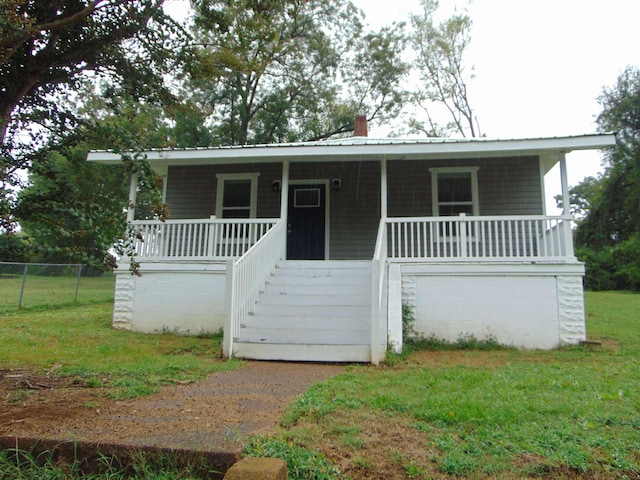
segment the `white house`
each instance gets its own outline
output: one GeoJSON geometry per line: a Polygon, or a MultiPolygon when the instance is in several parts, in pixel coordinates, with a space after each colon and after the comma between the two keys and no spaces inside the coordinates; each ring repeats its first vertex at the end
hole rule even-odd
{"type": "MultiPolygon", "coordinates": [[[[145,153],[152,168],[164,178],[164,196],[172,214],[168,221],[131,220],[138,237],[135,249],[142,277],[134,276],[124,267],[117,274],[113,327],[149,332],[166,329],[194,333],[224,329],[224,355],[260,359],[380,362],[389,347],[402,348],[402,306],[414,315],[416,333],[451,341],[467,335],[524,348],[549,348],[578,343],[586,338],[583,287],[584,266],[574,256],[569,211],[557,216],[546,215],[544,176],[559,163],[564,205],[569,205],[565,154],[573,150],[598,149],[616,144],[612,133],[565,137],[499,140],[481,139],[458,140],[435,138],[420,140],[374,139],[364,136],[321,142],[149,151],[145,153]]],[[[90,153],[89,161],[117,164],[121,156],[103,151],[90,153]]],[[[135,177],[132,181],[132,205],[135,201],[135,177]]]]}

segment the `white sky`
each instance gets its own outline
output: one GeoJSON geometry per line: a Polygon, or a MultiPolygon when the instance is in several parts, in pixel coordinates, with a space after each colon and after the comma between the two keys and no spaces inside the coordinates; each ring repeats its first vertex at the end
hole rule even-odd
{"type": "MultiPolygon", "coordinates": [[[[602,110],[596,100],[604,86],[613,86],[618,76],[627,65],[640,66],[640,35],[637,24],[640,14],[640,0],[492,0],[473,0],[471,4],[461,0],[440,0],[441,9],[466,7],[473,23],[466,65],[474,67],[475,77],[469,84],[471,103],[476,112],[482,133],[490,137],[510,138],[570,135],[596,132],[595,118],[602,110]]],[[[420,0],[351,0],[365,11],[368,23],[374,28],[395,21],[408,20],[410,12],[420,13],[420,0]]],[[[568,156],[569,181],[573,186],[588,175],[594,175],[601,170],[600,154],[596,152],[574,152],[568,156]]]]}

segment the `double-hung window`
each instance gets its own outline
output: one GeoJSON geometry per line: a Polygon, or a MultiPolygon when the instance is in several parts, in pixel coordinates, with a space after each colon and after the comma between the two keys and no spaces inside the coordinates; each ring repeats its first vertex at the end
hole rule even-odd
{"type": "Polygon", "coordinates": [[[256,214],[258,173],[244,173],[242,174],[221,174],[217,175],[217,185],[216,216],[219,218],[240,219],[245,218],[255,218],[256,214]]]}
{"type": "Polygon", "coordinates": [[[479,215],[478,192],[478,186],[477,177],[478,167],[444,167],[442,168],[431,168],[430,170],[432,177],[432,212],[433,216],[459,216],[460,214],[471,215],[479,215]]]}

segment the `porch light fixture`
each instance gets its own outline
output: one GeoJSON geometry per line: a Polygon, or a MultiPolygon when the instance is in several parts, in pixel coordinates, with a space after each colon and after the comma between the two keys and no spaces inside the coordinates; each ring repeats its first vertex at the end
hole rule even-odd
{"type": "Polygon", "coordinates": [[[341,179],[337,178],[331,180],[331,189],[335,191],[337,191],[341,190],[341,179]]]}
{"type": "Polygon", "coordinates": [[[279,180],[274,180],[272,184],[272,186],[273,192],[277,193],[281,191],[281,181],[279,180]]]}

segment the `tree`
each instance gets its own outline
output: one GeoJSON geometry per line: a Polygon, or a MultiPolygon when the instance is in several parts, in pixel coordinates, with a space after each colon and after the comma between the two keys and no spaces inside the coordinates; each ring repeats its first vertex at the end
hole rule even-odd
{"type": "Polygon", "coordinates": [[[76,136],[79,122],[73,107],[78,82],[89,70],[96,76],[108,76],[113,84],[112,93],[117,94],[126,91],[138,97],[168,97],[168,90],[162,88],[164,72],[169,71],[174,52],[178,51],[174,44],[178,39],[176,25],[161,12],[162,0],[53,0],[49,1],[9,0],[0,5],[0,185],[3,195],[0,205],[0,227],[10,228],[15,189],[20,182],[20,171],[43,157],[36,151],[48,143],[68,143],[65,137],[76,136]]]}
{"type": "Polygon", "coordinates": [[[413,117],[410,122],[410,130],[430,136],[448,136],[452,134],[474,137],[479,136],[479,131],[474,113],[468,96],[467,83],[473,77],[466,69],[464,63],[464,54],[470,42],[470,33],[472,22],[467,14],[456,14],[438,24],[435,17],[439,7],[439,0],[421,0],[422,13],[411,15],[412,32],[411,42],[416,55],[414,66],[419,71],[421,87],[413,94],[413,103],[426,115],[426,121],[413,117]],[[444,126],[439,125],[435,111],[443,107],[451,120],[444,126]]]}
{"type": "Polygon", "coordinates": [[[16,214],[24,231],[30,238],[33,249],[41,261],[52,263],[79,263],[88,264],[98,268],[113,265],[113,259],[107,252],[125,230],[125,219],[122,213],[127,204],[128,192],[128,172],[123,164],[117,167],[92,164],[86,161],[87,148],[85,144],[58,151],[50,151],[42,161],[34,165],[30,172],[30,185],[19,193],[16,214]]]}
{"type": "Polygon", "coordinates": [[[607,164],[603,178],[602,194],[598,195],[590,208],[587,216],[576,233],[577,244],[597,248],[614,245],[640,233],[640,69],[629,67],[619,77],[615,86],[605,89],[598,100],[604,109],[597,119],[600,130],[617,132],[617,145],[607,152],[606,159],[607,164]]]}
{"type": "Polygon", "coordinates": [[[95,93],[93,84],[85,86],[77,92],[77,98],[83,106],[77,111],[81,118],[91,115],[92,119],[92,131],[82,133],[71,144],[43,151],[43,157],[30,168],[28,182],[19,193],[15,213],[24,233],[28,234],[30,254],[39,261],[61,263],[81,263],[109,267],[114,263],[109,251],[125,231],[125,218],[122,212],[127,208],[130,172],[136,168],[142,181],[138,195],[138,207],[135,212],[145,218],[163,215],[154,199],[150,197],[150,190],[160,197],[159,180],[148,168],[142,172],[149,165],[128,160],[119,165],[107,166],[86,162],[87,149],[105,149],[119,146],[123,149],[134,143],[142,149],[162,146],[185,147],[195,146],[208,133],[201,121],[187,106],[179,105],[161,106],[137,101],[129,96],[106,98],[95,93]]]}
{"type": "Polygon", "coordinates": [[[605,88],[598,100],[604,109],[597,119],[601,131],[617,131],[617,145],[606,152],[607,165],[603,176],[594,183],[588,179],[573,189],[573,193],[578,193],[581,202],[589,205],[585,219],[578,224],[575,234],[577,250],[587,267],[587,287],[594,288],[640,289],[640,70],[628,66],[622,73],[613,87],[605,88]]]}
{"type": "Polygon", "coordinates": [[[190,84],[203,111],[209,111],[215,139],[224,144],[267,143],[319,139],[352,131],[355,114],[360,110],[367,111],[370,120],[381,118],[385,114],[393,114],[404,98],[397,92],[399,80],[406,72],[406,66],[400,59],[404,40],[399,27],[386,29],[380,32],[364,34],[361,22],[361,13],[349,2],[290,0],[266,2],[258,0],[228,0],[222,1],[194,0],[196,36],[200,44],[199,61],[190,72],[190,84]]]}
{"type": "MultiPolygon", "coordinates": [[[[570,188],[569,192],[570,196],[570,212],[574,219],[579,223],[585,219],[589,213],[593,205],[597,204],[600,200],[605,182],[605,177],[599,173],[597,177],[590,176],[584,178],[582,182],[570,188]]],[[[563,204],[562,195],[556,195],[555,198],[558,209],[563,209],[563,204]]]]}

